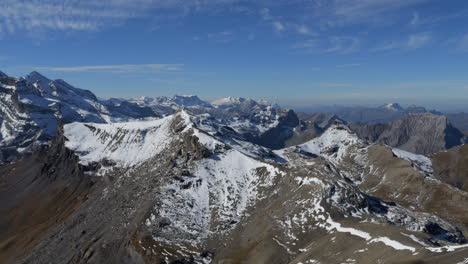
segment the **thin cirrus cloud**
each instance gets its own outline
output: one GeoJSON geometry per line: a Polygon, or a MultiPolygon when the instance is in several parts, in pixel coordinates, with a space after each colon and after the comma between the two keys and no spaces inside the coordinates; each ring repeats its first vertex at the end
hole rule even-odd
{"type": "Polygon", "coordinates": [[[0,24],[5,32],[12,34],[19,30],[33,31],[37,29],[56,30],[94,31],[124,23],[128,19],[135,18],[148,17],[152,15],[151,11],[158,10],[164,10],[164,12],[159,12],[160,16],[167,14],[177,13],[182,16],[188,12],[195,10],[202,10],[208,7],[216,7],[236,2],[239,0],[225,0],[221,1],[211,0],[202,1],[194,0],[172,0],[168,1],[146,0],[134,0],[130,1],[122,0],[110,0],[92,1],[70,0],[66,1],[60,0],[26,0],[22,1],[12,0],[2,0],[0,3],[0,24]]]}
{"type": "Polygon", "coordinates": [[[465,34],[460,40],[458,45],[459,49],[460,50],[466,52],[468,52],[468,34],[465,34]]]}
{"type": "Polygon", "coordinates": [[[420,48],[426,45],[431,41],[432,37],[431,33],[427,32],[422,32],[424,33],[421,33],[410,35],[408,40],[407,45],[408,47],[413,49],[418,48],[420,48]]]}
{"type": "Polygon", "coordinates": [[[333,36],[334,37],[322,38],[310,39],[293,45],[292,48],[298,50],[302,51],[306,53],[338,53],[343,54],[356,52],[360,50],[360,39],[355,37],[351,37],[333,36]]]}
{"type": "Polygon", "coordinates": [[[433,39],[432,33],[428,32],[420,32],[422,33],[417,33],[409,35],[406,40],[401,40],[397,41],[387,42],[370,49],[371,52],[382,52],[400,49],[404,49],[408,50],[422,48],[429,44],[433,39]]]}
{"type": "Polygon", "coordinates": [[[87,66],[61,67],[36,67],[36,69],[41,70],[47,71],[68,72],[100,72],[123,73],[143,73],[166,72],[180,71],[183,68],[184,64],[124,64],[122,65],[109,65],[87,66]]]}
{"type": "Polygon", "coordinates": [[[359,63],[349,63],[351,64],[346,64],[336,65],[337,68],[342,68],[357,67],[362,65],[359,63]]]}

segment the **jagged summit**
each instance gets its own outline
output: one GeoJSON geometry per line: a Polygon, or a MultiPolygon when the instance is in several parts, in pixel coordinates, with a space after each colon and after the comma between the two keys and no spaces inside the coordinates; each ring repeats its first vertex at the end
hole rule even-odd
{"type": "Polygon", "coordinates": [[[195,95],[176,95],[171,98],[168,100],[178,105],[186,107],[208,107],[212,106],[209,103],[202,100],[197,96],[195,95]]]}
{"type": "Polygon", "coordinates": [[[212,105],[216,107],[223,108],[245,105],[243,106],[250,106],[252,107],[257,105],[268,106],[275,108],[280,108],[280,106],[276,104],[263,99],[259,100],[255,100],[250,98],[237,97],[233,97],[229,96],[231,97],[221,98],[211,102],[212,105]]]}
{"type": "Polygon", "coordinates": [[[252,102],[255,100],[239,97],[228,97],[224,98],[221,98],[211,102],[212,105],[220,107],[224,106],[228,106],[241,104],[245,102],[252,102]]]}
{"type": "Polygon", "coordinates": [[[382,108],[393,111],[404,111],[404,108],[397,103],[390,103],[386,104],[379,107],[382,108]]]}

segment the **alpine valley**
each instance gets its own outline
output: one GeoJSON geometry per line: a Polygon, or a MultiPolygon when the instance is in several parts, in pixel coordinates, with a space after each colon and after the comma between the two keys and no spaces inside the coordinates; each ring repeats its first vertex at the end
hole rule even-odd
{"type": "Polygon", "coordinates": [[[196,96],[146,97],[127,99],[99,99],[92,92],[76,88],[62,80],[51,80],[35,71],[19,79],[0,73],[0,263],[292,263],[468,263],[468,150],[465,130],[463,114],[449,115],[415,106],[404,108],[397,104],[389,104],[372,110],[360,108],[321,113],[299,113],[268,102],[232,97],[206,102],[196,96]]]}

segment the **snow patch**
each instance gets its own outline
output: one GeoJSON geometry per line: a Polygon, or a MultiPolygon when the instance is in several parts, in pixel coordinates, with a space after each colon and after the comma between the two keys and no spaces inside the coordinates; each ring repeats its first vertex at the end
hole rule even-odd
{"type": "Polygon", "coordinates": [[[429,158],[425,156],[412,153],[400,149],[394,148],[393,147],[392,151],[394,155],[400,158],[411,162],[414,167],[419,170],[425,173],[432,175],[433,173],[432,163],[430,159],[429,158]]]}

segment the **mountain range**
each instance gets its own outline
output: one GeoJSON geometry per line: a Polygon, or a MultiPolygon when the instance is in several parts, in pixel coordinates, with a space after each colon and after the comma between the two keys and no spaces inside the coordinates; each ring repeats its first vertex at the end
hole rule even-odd
{"type": "Polygon", "coordinates": [[[125,99],[98,99],[92,92],[76,88],[61,80],[52,80],[34,72],[23,78],[13,78],[0,73],[1,149],[0,182],[0,263],[409,263],[462,263],[468,259],[468,231],[467,152],[464,135],[441,113],[405,109],[394,103],[381,107],[383,112],[406,113],[391,118],[371,117],[376,122],[356,123],[363,121],[331,113],[300,114],[267,102],[241,98],[225,98],[210,103],[193,96],[184,96],[125,99]]]}

